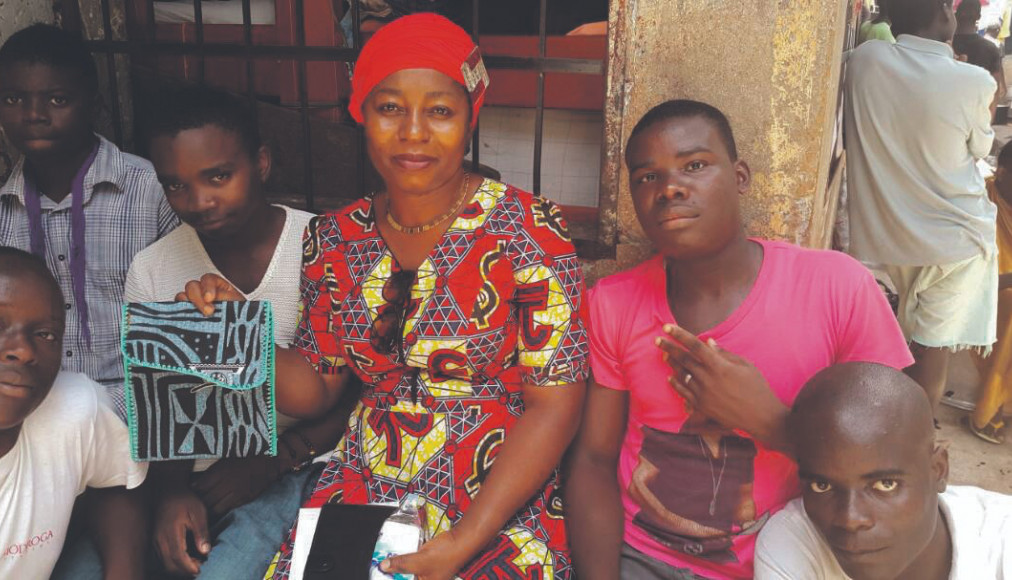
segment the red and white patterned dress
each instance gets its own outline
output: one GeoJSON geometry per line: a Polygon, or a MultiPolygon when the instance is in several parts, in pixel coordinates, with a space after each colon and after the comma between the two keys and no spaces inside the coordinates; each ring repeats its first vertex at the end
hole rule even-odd
{"type": "MultiPolygon", "coordinates": [[[[390,354],[377,353],[372,336],[376,320],[385,309],[384,285],[400,268],[377,230],[371,198],[363,199],[338,212],[313,219],[305,236],[302,289],[303,313],[295,345],[323,374],[348,364],[367,386],[343,439],[318,482],[307,508],[331,502],[364,503],[398,501],[411,491],[425,496],[428,533],[446,531],[465,513],[485,479],[505,438],[523,411],[522,384],[548,388],[585,380],[588,372],[587,330],[584,320],[582,271],[559,208],[551,202],[487,179],[418,269],[399,347],[390,354]]],[[[515,515],[487,548],[459,573],[461,578],[570,578],[571,571],[557,475],[553,474],[535,496],[515,515]]],[[[287,579],[294,530],[267,575],[287,579]]]]}

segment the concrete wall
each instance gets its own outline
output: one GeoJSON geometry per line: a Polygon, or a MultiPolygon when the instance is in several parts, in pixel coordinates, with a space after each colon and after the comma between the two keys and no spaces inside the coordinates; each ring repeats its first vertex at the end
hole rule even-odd
{"type": "Polygon", "coordinates": [[[53,5],[52,0],[0,0],[0,44],[4,41],[10,34],[34,22],[53,22],[53,5]]]}
{"type": "Polygon", "coordinates": [[[609,68],[602,198],[602,240],[618,239],[618,266],[623,267],[641,258],[647,249],[628,192],[627,174],[622,162],[624,142],[636,121],[651,107],[671,98],[692,98],[713,104],[728,114],[737,137],[739,152],[753,169],[752,195],[744,202],[749,233],[823,248],[829,244],[836,201],[827,191],[848,0],[611,0],[609,68]]]}
{"type": "MultiPolygon", "coordinates": [[[[51,23],[53,19],[53,0],[0,0],[0,45],[4,42],[9,35],[32,23],[39,22],[51,23]]],[[[12,158],[16,158],[16,154],[12,153],[9,144],[0,136],[0,184],[5,182],[11,168],[12,158]]]]}

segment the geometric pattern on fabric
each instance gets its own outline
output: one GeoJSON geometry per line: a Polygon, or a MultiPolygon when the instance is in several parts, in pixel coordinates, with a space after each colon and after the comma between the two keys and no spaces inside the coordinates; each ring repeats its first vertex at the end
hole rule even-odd
{"type": "Polygon", "coordinates": [[[456,266],[461,263],[461,259],[471,248],[471,237],[465,233],[448,233],[436,246],[432,253],[432,260],[439,274],[445,276],[451,274],[456,266]]]}
{"type": "Polygon", "coordinates": [[[373,497],[375,497],[375,503],[388,503],[397,502],[405,493],[405,485],[401,482],[395,479],[381,477],[376,475],[369,483],[370,491],[373,497]]]}
{"type": "Polygon", "coordinates": [[[446,454],[439,454],[432,459],[429,464],[422,468],[414,478],[414,487],[416,491],[422,493],[426,498],[430,498],[442,506],[447,506],[453,502],[453,457],[446,454]]]}
{"type": "Polygon", "coordinates": [[[525,213],[523,206],[518,199],[512,198],[507,198],[498,203],[491,212],[487,220],[486,229],[489,233],[510,236],[514,235],[522,230],[524,226],[525,213]]]}
{"type": "Polygon", "coordinates": [[[340,243],[344,241],[341,230],[337,226],[336,220],[331,215],[317,217],[308,227],[316,229],[316,235],[309,236],[304,240],[310,243],[309,247],[304,243],[303,247],[304,255],[309,254],[333,251],[340,243]]]}
{"type": "Polygon", "coordinates": [[[484,369],[492,365],[495,359],[496,346],[504,340],[504,332],[501,327],[490,332],[471,337],[468,340],[467,347],[469,355],[473,360],[477,368],[484,369]]]}
{"type": "Polygon", "coordinates": [[[587,330],[584,328],[570,328],[566,332],[555,352],[552,362],[553,367],[559,369],[566,369],[573,365],[579,365],[583,359],[583,349],[588,340],[587,330]]]}
{"type": "Polygon", "coordinates": [[[521,231],[513,240],[512,247],[515,257],[514,264],[517,269],[525,268],[533,265],[543,263],[545,254],[544,250],[525,231],[521,231]]]}
{"type": "MultiPolygon", "coordinates": [[[[587,379],[588,351],[580,265],[558,208],[548,201],[491,180],[485,180],[418,269],[411,290],[411,305],[395,352],[383,354],[372,345],[373,319],[387,307],[382,290],[387,280],[401,269],[378,232],[371,198],[362,199],[325,218],[341,231],[339,244],[307,239],[304,247],[321,249],[304,255],[303,274],[320,294],[305,293],[299,331],[314,338],[297,341],[300,352],[322,372],[346,364],[366,385],[343,438],[305,506],[315,507],[331,501],[359,504],[402,500],[411,491],[424,497],[427,534],[447,531],[466,511],[485,480],[509,432],[523,412],[523,385],[549,388],[587,379]]],[[[489,546],[459,573],[461,578],[566,579],[572,575],[555,472],[531,500],[510,519],[489,546]]],[[[294,528],[268,572],[268,577],[287,579],[294,528]]],[[[307,237],[320,236],[324,228],[308,228],[307,237]]]]}
{"type": "Polygon", "coordinates": [[[477,430],[483,422],[484,418],[480,412],[480,408],[476,406],[472,406],[462,413],[456,413],[449,416],[448,426],[452,440],[464,440],[477,430]]]}
{"type": "Polygon", "coordinates": [[[373,239],[353,242],[349,242],[347,250],[347,264],[353,275],[356,279],[364,278],[368,273],[374,269],[377,263],[383,256],[383,254],[380,248],[381,244],[379,240],[373,239]]]}
{"type": "Polygon", "coordinates": [[[344,327],[349,336],[356,339],[365,339],[369,334],[373,321],[369,311],[365,304],[365,298],[361,295],[348,298],[348,307],[349,315],[344,318],[344,327]]]}
{"type": "Polygon", "coordinates": [[[414,329],[418,333],[423,336],[444,337],[457,336],[467,328],[469,322],[462,309],[457,305],[454,295],[444,288],[436,290],[428,302],[424,313],[419,319],[414,329]]]}
{"type": "Polygon", "coordinates": [[[563,257],[556,260],[554,266],[555,274],[564,289],[566,296],[570,296],[577,295],[583,283],[582,269],[579,260],[575,255],[570,257],[563,257]]]}

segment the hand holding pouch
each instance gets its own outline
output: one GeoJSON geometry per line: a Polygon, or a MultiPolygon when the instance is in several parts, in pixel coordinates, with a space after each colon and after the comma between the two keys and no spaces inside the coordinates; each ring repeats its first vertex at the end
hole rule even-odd
{"type": "Polygon", "coordinates": [[[277,439],[274,382],[274,339],[272,310],[269,302],[218,302],[213,315],[206,316],[189,303],[130,303],[123,306],[122,347],[125,364],[125,389],[133,460],[138,461],[247,457],[276,454],[277,439]]]}

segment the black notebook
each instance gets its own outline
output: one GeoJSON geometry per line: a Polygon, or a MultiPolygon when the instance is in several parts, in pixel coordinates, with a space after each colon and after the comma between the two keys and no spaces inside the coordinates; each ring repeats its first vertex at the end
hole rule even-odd
{"type": "Polygon", "coordinates": [[[329,504],[322,507],[303,576],[304,580],[368,580],[372,558],[381,527],[387,518],[396,511],[397,506],[329,504]]]}

